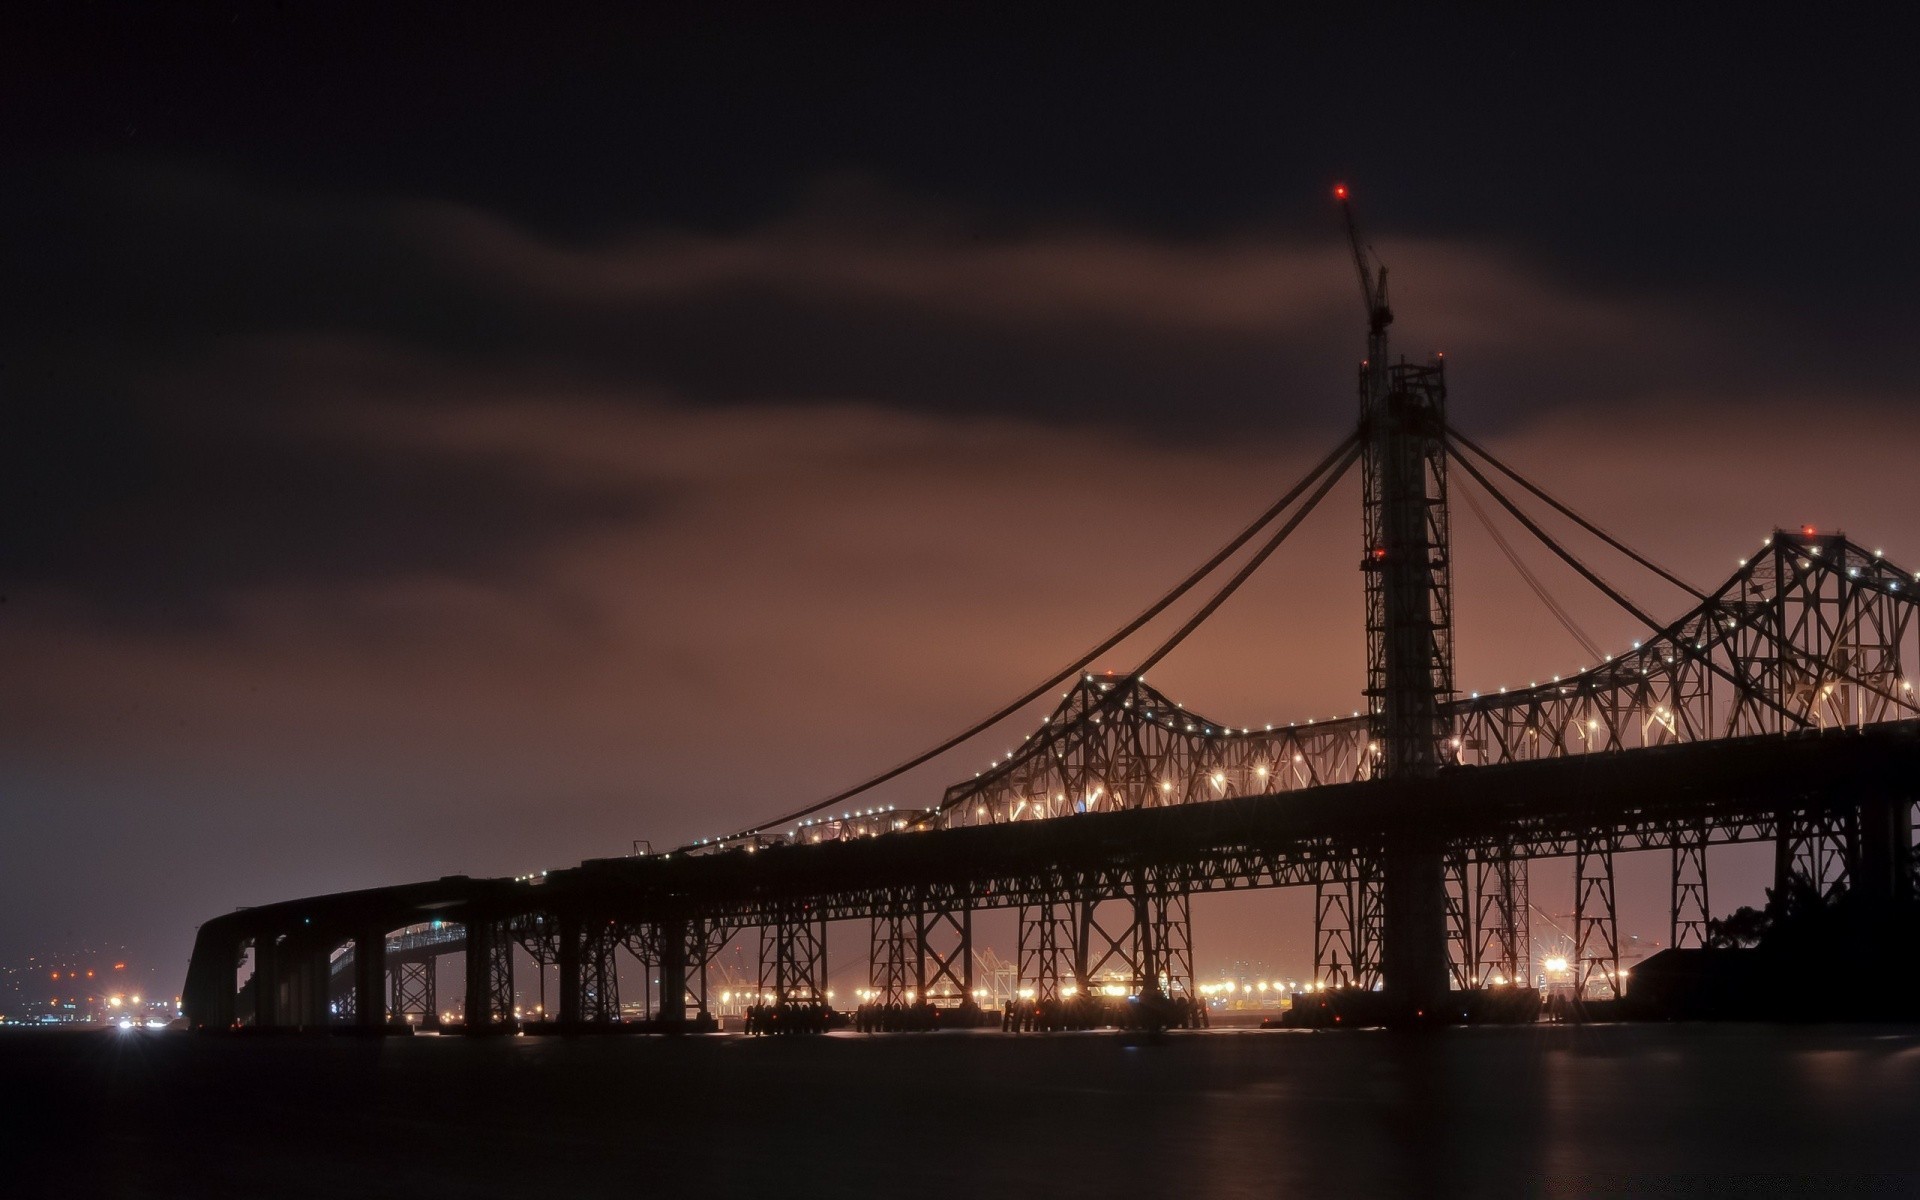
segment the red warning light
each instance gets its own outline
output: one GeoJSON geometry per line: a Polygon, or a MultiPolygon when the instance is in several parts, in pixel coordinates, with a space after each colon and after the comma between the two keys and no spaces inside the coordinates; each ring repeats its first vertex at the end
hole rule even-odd
{"type": "Polygon", "coordinates": [[[1812,537],[1816,535],[1816,528],[1811,525],[1804,525],[1801,529],[1803,536],[1812,537]]]}
{"type": "Polygon", "coordinates": [[[1377,547],[1372,550],[1372,557],[1377,560],[1384,560],[1387,555],[1387,550],[1383,547],[1377,547]]]}
{"type": "Polygon", "coordinates": [[[1345,184],[1339,184],[1334,187],[1333,192],[1336,199],[1343,200],[1348,199],[1348,190],[1345,184]]]}

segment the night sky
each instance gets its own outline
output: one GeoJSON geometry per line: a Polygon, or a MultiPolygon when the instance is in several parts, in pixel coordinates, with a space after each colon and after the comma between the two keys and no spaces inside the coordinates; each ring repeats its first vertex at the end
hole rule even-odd
{"type": "MultiPolygon", "coordinates": [[[[1365,325],[1329,188],[1345,180],[1391,279],[1401,353],[1447,352],[1454,423],[1698,584],[1716,583],[1777,524],[1837,526],[1911,569],[1920,564],[1912,331],[1920,326],[1919,105],[1904,31],[1744,8],[1678,18],[1663,6],[1615,6],[1602,15],[1246,16],[1118,5],[1042,21],[1025,7],[775,5],[557,20],[542,6],[278,6],[27,6],[2,19],[0,219],[0,959],[104,940],[181,971],[195,924],[234,906],[454,873],[510,874],[721,833],[837,789],[987,712],[1138,611],[1281,492],[1351,426],[1365,325]]],[[[1353,710],[1362,679],[1358,488],[1350,484],[1153,682],[1216,720],[1249,725],[1353,710]]],[[[1456,507],[1460,686],[1487,689],[1575,669],[1585,656],[1456,507]]],[[[1196,932],[1203,964],[1241,953],[1304,963],[1296,931],[1243,906],[1196,932]]],[[[1016,742],[1040,712],[878,797],[920,804],[1016,742]]],[[[1531,560],[1603,644],[1624,645],[1637,629],[1534,552],[1531,560]]],[[[1595,555],[1647,607],[1677,616],[1677,592],[1595,555]]],[[[1665,935],[1661,892],[1626,901],[1628,928],[1665,935]]]]}

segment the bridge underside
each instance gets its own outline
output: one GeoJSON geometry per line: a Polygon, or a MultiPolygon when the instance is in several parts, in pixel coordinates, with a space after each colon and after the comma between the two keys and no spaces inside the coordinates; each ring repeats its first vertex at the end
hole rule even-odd
{"type": "Polygon", "coordinates": [[[1141,991],[1180,986],[1187,896],[1228,888],[1315,887],[1324,946],[1315,946],[1322,979],[1370,986],[1369,872],[1389,838],[1415,838],[1440,850],[1447,867],[1456,988],[1524,972],[1525,860],[1575,858],[1580,985],[1618,986],[1611,857],[1618,852],[1665,849],[1673,852],[1675,942],[1705,933],[1704,848],[1711,843],[1774,841],[1784,872],[1895,897],[1912,893],[1912,807],[1920,797],[1920,721],[1854,729],[1748,738],[1444,771],[1434,780],[1370,781],[1197,804],[717,853],[612,859],[520,880],[459,878],[286,902],[225,915],[201,926],[183,1000],[195,1028],[382,1025],[399,1012],[430,1011],[435,1000],[412,952],[390,960],[389,932],[435,921],[458,925],[463,935],[425,953],[465,953],[467,1029],[509,1029],[514,1023],[513,947],[559,973],[556,1014],[568,1028],[621,1019],[610,966],[616,945],[641,956],[661,991],[644,1005],[664,1029],[682,1028],[690,1008],[705,1011],[705,967],[727,935],[756,927],[771,950],[760,986],[784,1002],[825,1002],[824,922],[868,920],[903,943],[890,986],[966,983],[963,952],[972,909],[1020,908],[1023,967],[1051,959],[1053,987],[1085,954],[1089,921],[1120,945],[1141,991]],[[328,964],[344,943],[355,948],[349,999],[329,1001],[328,964]],[[1094,909],[1130,901],[1131,935],[1094,909]],[[250,1005],[238,994],[236,974],[251,953],[250,1005]]]}

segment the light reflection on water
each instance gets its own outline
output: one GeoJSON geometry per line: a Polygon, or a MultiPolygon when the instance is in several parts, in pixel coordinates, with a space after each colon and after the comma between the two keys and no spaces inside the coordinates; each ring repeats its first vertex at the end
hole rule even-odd
{"type": "Polygon", "coordinates": [[[1638,1193],[1920,1192],[1914,1133],[1920,1113],[1920,1031],[1744,1026],[1545,1027],[1460,1029],[1431,1034],[1216,1031],[1143,1044],[1114,1034],[1014,1037],[988,1032],[803,1039],[397,1039],[214,1039],[155,1034],[0,1038],[0,1076],[86,1122],[28,1118],[26,1171],[57,1152],[82,1194],[233,1195],[338,1196],[347,1193],[472,1196],[613,1195],[670,1188],[699,1196],[956,1196],[1593,1195],[1638,1193]]]}

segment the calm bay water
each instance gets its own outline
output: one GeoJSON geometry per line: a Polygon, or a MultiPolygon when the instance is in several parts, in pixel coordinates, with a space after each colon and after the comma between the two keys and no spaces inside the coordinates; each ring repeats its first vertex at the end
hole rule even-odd
{"type": "Polygon", "coordinates": [[[634,1196],[666,1188],[683,1196],[1070,1197],[1168,1196],[1920,1194],[1920,1030],[1822,1027],[1601,1026],[1461,1029],[1428,1034],[1207,1031],[1145,1044],[1109,1033],[1013,1037],[994,1032],[797,1039],[303,1039],[211,1039],[171,1033],[14,1033],[0,1037],[1,1194],[124,1197],[437,1197],[634,1196]]]}

